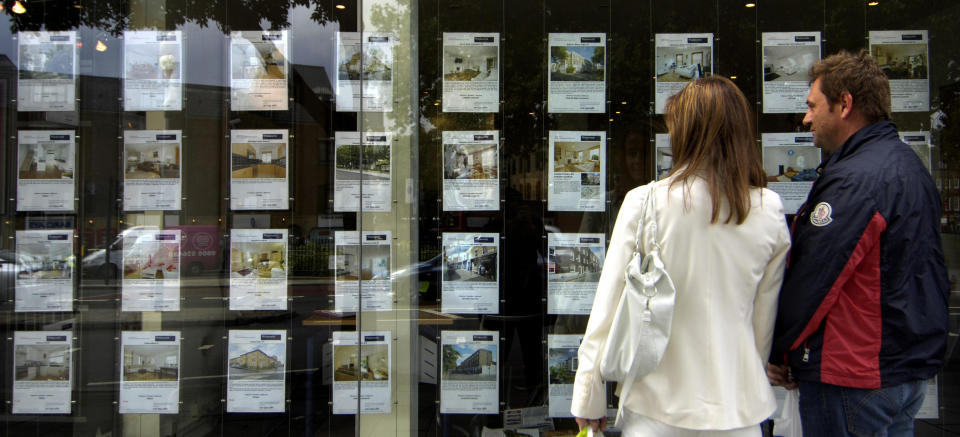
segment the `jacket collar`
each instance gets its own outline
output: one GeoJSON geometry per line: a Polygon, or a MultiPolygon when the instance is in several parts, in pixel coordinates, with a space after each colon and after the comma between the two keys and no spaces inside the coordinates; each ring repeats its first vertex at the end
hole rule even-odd
{"type": "Polygon", "coordinates": [[[818,172],[829,164],[843,159],[856,153],[862,147],[879,139],[898,139],[897,127],[892,121],[880,121],[869,125],[862,128],[848,138],[838,151],[834,152],[828,159],[822,162],[818,168],[818,172]]]}

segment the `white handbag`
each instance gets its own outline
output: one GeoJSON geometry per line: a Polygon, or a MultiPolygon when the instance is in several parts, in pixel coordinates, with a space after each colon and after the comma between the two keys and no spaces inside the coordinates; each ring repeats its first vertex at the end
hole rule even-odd
{"type": "Polygon", "coordinates": [[[622,406],[634,382],[654,370],[660,364],[670,336],[676,292],[675,287],[659,255],[660,248],[655,215],[653,182],[644,186],[642,211],[637,228],[636,245],[633,255],[625,270],[625,282],[609,333],[601,352],[600,371],[602,378],[607,381],[617,381],[621,382],[620,405],[616,422],[620,421],[622,406]],[[651,250],[645,255],[641,249],[641,238],[644,229],[648,229],[651,250]],[[646,220],[648,210],[652,211],[650,219],[646,220]]]}

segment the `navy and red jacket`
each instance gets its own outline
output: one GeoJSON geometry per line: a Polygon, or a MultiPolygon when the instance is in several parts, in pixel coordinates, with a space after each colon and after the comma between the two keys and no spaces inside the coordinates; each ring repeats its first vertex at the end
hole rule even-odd
{"type": "Polygon", "coordinates": [[[864,127],[849,138],[842,147],[819,166],[820,175],[794,220],[791,250],[781,292],[771,363],[789,363],[794,379],[856,388],[873,389],[931,377],[937,373],[943,362],[949,325],[947,302],[950,288],[943,254],[940,231],[941,200],[928,170],[911,148],[899,140],[895,124],[886,120],[864,127]]]}

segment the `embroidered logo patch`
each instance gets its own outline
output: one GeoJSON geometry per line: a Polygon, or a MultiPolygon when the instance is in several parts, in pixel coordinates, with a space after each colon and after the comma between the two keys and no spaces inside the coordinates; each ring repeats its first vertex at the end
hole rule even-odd
{"type": "Polygon", "coordinates": [[[832,221],[832,208],[830,204],[826,202],[819,202],[812,212],[810,218],[810,222],[815,226],[821,227],[830,224],[832,221]]]}

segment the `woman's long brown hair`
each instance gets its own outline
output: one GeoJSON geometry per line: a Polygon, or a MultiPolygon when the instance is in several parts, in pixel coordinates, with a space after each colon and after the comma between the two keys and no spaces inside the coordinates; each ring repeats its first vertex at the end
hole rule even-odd
{"type": "Polygon", "coordinates": [[[706,180],[712,201],[711,223],[718,223],[722,202],[725,198],[731,207],[724,223],[734,220],[738,225],[744,222],[750,210],[750,187],[766,187],[766,179],[759,150],[754,135],[754,121],[750,106],[744,95],[730,80],[720,76],[711,76],[693,81],[677,94],[669,98],[666,103],[665,120],[670,137],[674,163],[674,183],[685,182],[691,177],[699,176],[706,180]]]}

